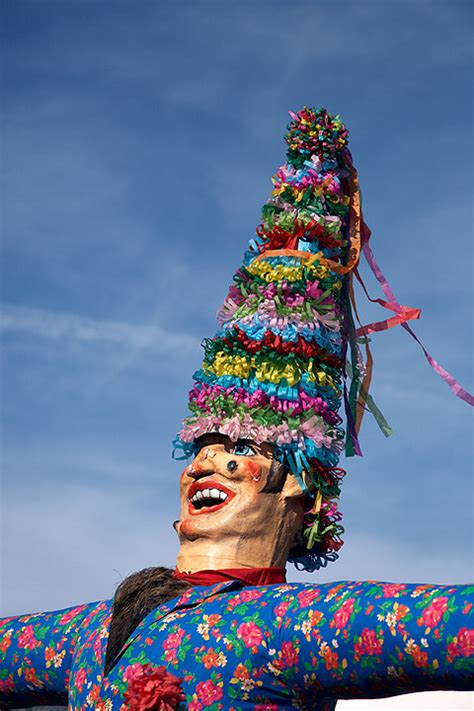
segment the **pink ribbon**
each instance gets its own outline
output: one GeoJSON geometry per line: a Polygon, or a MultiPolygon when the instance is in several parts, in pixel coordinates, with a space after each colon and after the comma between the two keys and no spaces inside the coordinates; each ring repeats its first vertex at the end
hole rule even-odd
{"type": "Polygon", "coordinates": [[[400,324],[420,346],[428,362],[433,369],[451,389],[457,397],[474,407],[474,396],[467,392],[451,374],[447,371],[432,357],[406,322],[408,320],[419,318],[420,310],[402,306],[397,300],[388,282],[376,261],[369,243],[371,231],[363,222],[362,235],[362,248],[368,263],[387,298],[388,303],[380,299],[372,299],[369,295],[360,275],[356,272],[357,277],[361,283],[367,296],[370,301],[379,303],[395,312],[398,315],[386,321],[368,325],[356,331],[357,336],[394,326],[400,324]]]}

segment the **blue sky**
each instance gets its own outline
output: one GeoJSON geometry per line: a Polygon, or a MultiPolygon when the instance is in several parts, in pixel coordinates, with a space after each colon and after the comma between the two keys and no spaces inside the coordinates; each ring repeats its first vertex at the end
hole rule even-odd
{"type": "MultiPolygon", "coordinates": [[[[284,157],[283,135],[289,110],[317,104],[342,115],[350,130],[351,146],[363,189],[365,217],[373,232],[373,248],[401,303],[423,308],[415,330],[435,357],[471,391],[471,248],[472,108],[471,6],[469,2],[249,2],[59,2],[18,0],[3,4],[4,104],[2,336],[3,342],[3,556],[2,612],[9,613],[56,607],[110,595],[121,578],[145,565],[172,563],[177,550],[171,524],[176,513],[179,464],[170,459],[170,444],[185,412],[192,373],[200,364],[200,339],[215,332],[215,314],[271,188],[270,177],[284,157]]],[[[471,577],[471,412],[432,372],[415,343],[401,329],[374,336],[375,370],[373,395],[396,433],[387,441],[368,417],[362,432],[363,459],[342,462],[348,470],[341,505],[345,515],[346,543],[339,561],[316,576],[321,580],[359,578],[462,583],[471,577]]],[[[385,317],[359,298],[364,318],[385,317]]],[[[290,570],[290,579],[309,579],[290,570]]],[[[372,292],[378,290],[365,270],[372,292]]]]}

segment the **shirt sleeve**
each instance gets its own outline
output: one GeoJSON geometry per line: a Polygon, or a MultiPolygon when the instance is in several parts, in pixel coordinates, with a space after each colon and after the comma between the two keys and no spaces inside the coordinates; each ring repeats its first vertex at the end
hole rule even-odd
{"type": "Polygon", "coordinates": [[[0,620],[0,706],[2,710],[16,707],[49,704],[67,704],[69,680],[71,661],[78,633],[85,620],[92,618],[96,609],[105,603],[90,603],[58,611],[32,614],[0,620]]]}
{"type": "Polygon", "coordinates": [[[272,664],[274,674],[284,676],[308,697],[323,695],[334,698],[373,698],[427,690],[474,690],[474,631],[471,617],[474,587],[470,586],[444,586],[366,582],[343,582],[319,586],[304,585],[292,594],[282,596],[274,611],[279,636],[272,664]]]}

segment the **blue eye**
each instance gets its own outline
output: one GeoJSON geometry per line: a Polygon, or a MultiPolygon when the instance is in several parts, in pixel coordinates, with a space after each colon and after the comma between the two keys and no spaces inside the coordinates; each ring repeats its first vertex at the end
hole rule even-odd
{"type": "Polygon", "coordinates": [[[232,447],[230,451],[235,454],[241,456],[251,456],[257,454],[251,446],[247,444],[242,442],[238,442],[232,447]]]}

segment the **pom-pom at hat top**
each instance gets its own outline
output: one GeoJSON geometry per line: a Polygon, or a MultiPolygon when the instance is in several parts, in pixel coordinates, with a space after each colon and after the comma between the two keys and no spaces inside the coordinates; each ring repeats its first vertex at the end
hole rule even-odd
{"type": "Polygon", "coordinates": [[[360,279],[357,268],[362,248],[383,287],[386,283],[367,244],[370,234],[362,219],[358,180],[347,145],[348,133],[339,116],[333,116],[324,109],[305,108],[292,115],[285,138],[288,145],[287,160],[272,178],[274,189],[262,212],[262,218],[217,317],[221,326],[214,338],[205,340],[203,368],[196,372],[189,400],[190,415],[185,419],[177,443],[187,457],[194,454],[194,442],[204,434],[217,432],[229,436],[232,441],[251,440],[275,444],[275,456],[289,467],[312,502],[306,518],[307,552],[293,561],[310,571],[337,557],[342,529],[336,503],[343,471],[337,465],[344,446],[344,432],[338,412],[344,399],[347,433],[345,444],[346,455],[361,454],[357,436],[364,409],[371,409],[385,434],[390,434],[390,429],[368,394],[372,362],[366,334],[389,327],[419,317],[420,311],[401,306],[394,298],[380,303],[395,312],[391,319],[356,329],[354,323],[353,275],[360,279]],[[364,343],[366,354],[365,366],[357,341],[364,343]],[[346,365],[348,353],[352,362],[346,365]]]}

